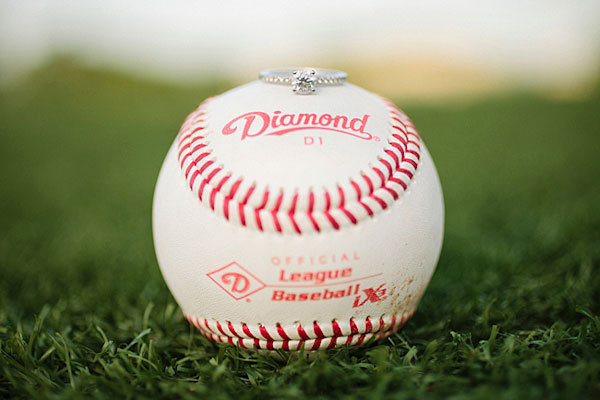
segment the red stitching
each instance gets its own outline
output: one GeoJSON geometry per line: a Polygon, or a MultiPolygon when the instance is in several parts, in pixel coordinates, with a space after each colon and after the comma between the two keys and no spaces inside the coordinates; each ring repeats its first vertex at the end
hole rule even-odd
{"type": "MultiPolygon", "coordinates": [[[[212,179],[215,175],[215,171],[211,171],[213,172],[206,178],[202,180],[198,193],[199,197],[201,201],[202,199],[204,188],[212,179]]],[[[202,174],[203,170],[207,168],[209,166],[215,162],[212,161],[208,161],[200,170],[200,174],[202,174]]]]}
{"type": "Polygon", "coordinates": [[[393,170],[391,164],[386,160],[382,158],[379,159],[379,160],[386,168],[388,172],[387,178],[389,179],[393,174],[393,170]]]}
{"type": "Polygon", "coordinates": [[[339,230],[340,226],[329,212],[331,205],[331,199],[328,191],[325,192],[326,206],[324,213],[325,215],[333,227],[334,229],[339,230]]]}
{"type": "Polygon", "coordinates": [[[272,337],[271,337],[266,329],[263,325],[260,325],[259,327],[261,335],[266,339],[269,341],[273,341],[272,337]]]}
{"type": "Polygon", "coordinates": [[[324,338],[325,336],[322,331],[318,323],[316,321],[313,324],[313,328],[316,336],[318,337],[316,338],[324,338]]]}
{"type": "Polygon", "coordinates": [[[254,335],[253,336],[246,324],[244,323],[242,326],[244,333],[248,336],[256,339],[254,335]]]}
{"type": "Polygon", "coordinates": [[[390,188],[386,186],[384,186],[381,188],[385,190],[394,198],[392,199],[397,200],[399,196],[397,192],[390,188]]]}
{"type": "Polygon", "coordinates": [[[285,340],[290,340],[289,336],[288,336],[283,328],[280,324],[277,324],[277,330],[279,335],[285,340]]]}
{"type": "MultiPolygon", "coordinates": [[[[411,150],[406,150],[406,153],[414,155],[418,160],[420,158],[420,154],[418,152],[411,150]]],[[[407,159],[407,161],[414,163],[414,167],[416,168],[418,166],[414,162],[413,160],[407,159]]]]}
{"type": "MultiPolygon", "coordinates": [[[[186,170],[184,174],[185,174],[186,178],[188,177],[189,173],[191,170],[195,165],[195,163],[190,163],[186,170]]],[[[198,169],[194,170],[194,175],[198,175],[196,173],[200,174],[199,173],[198,169]]]]}
{"type": "Polygon", "coordinates": [[[192,139],[191,138],[190,144],[194,144],[196,141],[205,139],[205,137],[203,136],[197,135],[199,136],[197,136],[192,139]]]}
{"type": "MultiPolygon", "coordinates": [[[[192,145],[189,143],[185,144],[187,145],[182,146],[180,150],[179,151],[178,155],[178,159],[181,159],[181,157],[184,151],[190,147],[192,145]]],[[[190,155],[192,154],[188,154],[188,156],[190,155]]]]}
{"type": "Polygon", "coordinates": [[[333,320],[332,323],[332,329],[335,337],[336,336],[342,336],[341,328],[336,320],[333,320]]]}
{"type": "Polygon", "coordinates": [[[386,180],[384,175],[381,170],[375,167],[372,168],[372,169],[378,176],[381,180],[382,184],[382,186],[385,185],[385,180],[386,180]]]}
{"type": "Polygon", "coordinates": [[[239,213],[241,222],[243,226],[246,226],[246,222],[245,217],[244,208],[253,192],[255,188],[255,185],[252,185],[248,190],[243,200],[239,205],[239,213]]]}
{"type": "Polygon", "coordinates": [[[348,218],[351,222],[351,223],[356,225],[357,221],[356,217],[345,208],[345,197],[344,192],[340,186],[338,184],[338,193],[340,197],[340,203],[338,207],[348,218]]]}
{"type": "Polygon", "coordinates": [[[398,143],[390,142],[390,145],[395,148],[401,153],[402,157],[402,161],[405,161],[404,155],[405,157],[405,151],[403,147],[399,144],[398,143]]]}
{"type": "Polygon", "coordinates": [[[360,188],[356,182],[352,180],[350,183],[354,188],[357,194],[357,199],[358,203],[362,205],[365,209],[370,217],[373,215],[373,212],[370,207],[363,202],[361,200],[361,192],[360,188]]]}
{"type": "Polygon", "coordinates": [[[297,328],[299,336],[303,339],[305,340],[309,339],[309,337],[306,333],[302,325],[298,325],[298,328],[297,328]]]}
{"type": "Polygon", "coordinates": [[[328,344],[327,349],[330,349],[335,347],[337,339],[338,338],[334,336],[331,340],[329,346],[328,344]]]}
{"type": "Polygon", "coordinates": [[[387,208],[387,204],[384,200],[377,196],[373,194],[369,195],[369,197],[376,201],[380,206],[382,209],[386,209],[387,208]]]}
{"type": "Polygon", "coordinates": [[[322,339],[318,338],[319,339],[315,339],[314,343],[311,349],[313,351],[315,351],[319,349],[322,339]]]}
{"type": "Polygon", "coordinates": [[[395,168],[399,168],[400,162],[400,161],[397,155],[390,150],[385,150],[386,154],[387,154],[394,159],[396,166],[395,164],[395,168]]]}
{"type": "Polygon", "coordinates": [[[203,152],[205,153],[201,153],[195,160],[194,158],[193,165],[195,166],[206,157],[211,153],[209,152],[203,152]]]}
{"type": "Polygon", "coordinates": [[[225,333],[220,323],[218,321],[217,323],[217,327],[220,332],[225,336],[228,336],[227,333],[225,333]]]}
{"type": "MultiPolygon", "coordinates": [[[[407,143],[407,139],[402,138],[400,135],[396,134],[392,134],[392,137],[398,140],[403,144],[406,145],[407,143]]],[[[400,129],[396,126],[393,126],[393,128],[400,129]]],[[[406,136],[406,132],[403,131],[403,132],[406,136]]]]}
{"type": "Polygon", "coordinates": [[[202,174],[210,165],[214,164],[214,161],[210,160],[207,160],[199,170],[200,174],[202,174]]]}
{"type": "Polygon", "coordinates": [[[366,181],[369,188],[369,192],[368,195],[372,195],[374,191],[374,187],[372,182],[370,178],[366,175],[365,174],[361,174],[364,180],[366,181]]]}
{"type": "Polygon", "coordinates": [[[241,177],[233,184],[228,195],[225,197],[224,202],[224,215],[227,220],[229,220],[229,204],[231,200],[235,195],[242,181],[241,177]]]}
{"type": "Polygon", "coordinates": [[[316,231],[320,232],[320,228],[316,221],[312,215],[314,206],[314,192],[311,190],[309,193],[309,204],[307,214],[316,231]]]}
{"type": "MultiPolygon", "coordinates": [[[[230,175],[225,175],[221,180],[215,188],[214,187],[211,193],[210,204],[211,209],[214,210],[214,204],[216,195],[221,189],[224,184],[230,177],[230,175]]],[[[213,176],[217,174],[221,169],[217,168],[210,174],[213,176]]]]}
{"type": "Polygon", "coordinates": [[[261,220],[260,215],[260,211],[262,211],[266,205],[266,204],[268,200],[269,194],[268,190],[266,190],[263,195],[263,200],[261,204],[258,208],[255,209],[255,217],[257,225],[259,229],[259,230],[263,231],[262,221],[261,220]]]}
{"type": "Polygon", "coordinates": [[[205,325],[207,329],[211,332],[213,331],[211,330],[208,324],[208,320],[204,319],[205,325]]]}
{"type": "Polygon", "coordinates": [[[346,322],[343,329],[338,320],[332,320],[326,332],[333,332],[329,336],[324,333],[325,324],[315,321],[311,324],[312,328],[307,330],[302,324],[286,328],[278,323],[271,327],[261,324],[256,325],[253,329],[258,332],[258,336],[253,334],[251,329],[244,323],[238,324],[240,333],[231,321],[223,322],[203,318],[201,324],[199,318],[186,313],[185,318],[205,336],[212,341],[237,345],[244,348],[249,348],[273,350],[279,348],[286,350],[298,350],[304,346],[308,350],[317,350],[321,348],[332,348],[345,345],[359,345],[370,339],[380,339],[388,336],[397,331],[414,313],[414,309],[404,313],[388,317],[380,316],[375,324],[371,318],[367,317],[359,324],[352,318],[346,322]],[[290,332],[296,332],[292,336],[290,332]]]}
{"type": "Polygon", "coordinates": [[[281,205],[283,198],[283,191],[281,191],[276,201],[276,204],[274,208],[271,212],[271,213],[277,232],[281,233],[283,231],[282,230],[277,214],[281,205]]]}
{"type": "Polygon", "coordinates": [[[195,170],[191,177],[189,181],[189,186],[192,191],[193,189],[193,187],[196,177],[200,174],[198,170],[195,170]]]}
{"type": "Polygon", "coordinates": [[[410,180],[411,178],[412,180],[413,174],[410,170],[402,169],[398,169],[398,171],[408,176],[410,180]]]}
{"type": "Polygon", "coordinates": [[[390,180],[399,185],[405,190],[407,189],[407,185],[401,180],[400,179],[392,178],[390,180]]]}
{"type": "Polygon", "coordinates": [[[296,192],[293,198],[291,207],[288,213],[288,215],[294,227],[295,231],[300,235],[301,231],[298,225],[295,220],[295,211],[298,198],[298,194],[296,192]]]}
{"type": "Polygon", "coordinates": [[[416,161],[410,159],[406,159],[406,161],[410,163],[414,168],[417,168],[417,164],[416,161]]]}
{"type": "Polygon", "coordinates": [[[231,333],[235,336],[239,336],[235,330],[231,322],[228,322],[228,328],[231,333]]]}
{"type": "Polygon", "coordinates": [[[199,144],[193,147],[190,151],[191,153],[195,152],[200,149],[207,146],[207,144],[202,143],[200,144],[199,144]]]}
{"type": "Polygon", "coordinates": [[[184,165],[186,160],[188,160],[186,159],[192,155],[191,151],[190,153],[188,153],[182,158],[180,164],[181,162],[181,164],[182,169],[184,165]]]}
{"type": "MultiPolygon", "coordinates": [[[[205,128],[203,127],[199,127],[193,130],[193,131],[188,133],[188,134],[181,138],[181,139],[180,143],[185,140],[191,136],[195,133],[205,128]]],[[[201,120],[197,122],[203,122],[203,120],[201,120]]]]}
{"type": "Polygon", "coordinates": [[[402,192],[406,190],[417,169],[421,151],[420,139],[410,119],[389,100],[382,98],[383,103],[387,109],[391,124],[391,129],[383,152],[366,173],[360,173],[364,183],[362,187],[355,180],[359,177],[350,178],[347,184],[336,184],[337,191],[325,187],[317,202],[317,194],[312,189],[305,193],[293,192],[291,201],[281,189],[274,202],[268,202],[269,190],[263,189],[252,198],[258,187],[253,183],[247,190],[241,201],[236,201],[235,193],[243,183],[243,177],[234,176],[223,167],[213,168],[217,160],[207,158],[212,152],[207,138],[211,135],[206,129],[206,108],[210,100],[205,101],[197,110],[189,114],[182,125],[177,140],[177,156],[189,186],[193,191],[199,176],[202,180],[197,190],[197,197],[213,210],[220,209],[226,219],[230,220],[230,205],[232,201],[237,204],[239,221],[242,226],[247,226],[247,212],[254,213],[256,228],[261,231],[273,230],[281,234],[289,230],[301,235],[305,229],[320,232],[325,229],[340,229],[343,224],[356,224],[362,219],[373,216],[378,210],[388,208],[392,201],[399,199],[402,192]],[[218,196],[224,189],[231,176],[235,181],[228,193],[218,196]],[[304,215],[308,224],[299,224],[297,218],[298,213],[304,215]],[[273,223],[265,225],[264,215],[270,216],[273,223]],[[204,192],[206,187],[210,194],[205,200],[204,192]],[[332,199],[331,192],[337,193],[337,200],[332,199]],[[281,224],[284,219],[288,220],[290,224],[281,224]],[[346,199],[353,191],[356,195],[346,199]],[[306,200],[300,201],[301,196],[306,200]],[[357,209],[355,204],[361,205],[357,209]],[[215,184],[211,183],[214,177],[215,184]]]}
{"type": "Polygon", "coordinates": [[[357,346],[361,344],[364,340],[366,335],[365,334],[361,334],[363,335],[360,335],[358,340],[357,341],[354,345],[358,345],[357,346]]]}
{"type": "Polygon", "coordinates": [[[351,332],[353,335],[357,333],[358,333],[358,328],[355,323],[354,321],[355,320],[351,318],[350,321],[351,332]]]}

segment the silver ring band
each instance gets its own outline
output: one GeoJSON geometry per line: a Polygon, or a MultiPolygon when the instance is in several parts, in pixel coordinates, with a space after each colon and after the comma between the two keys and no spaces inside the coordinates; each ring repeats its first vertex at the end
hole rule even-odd
{"type": "Polygon", "coordinates": [[[288,69],[273,69],[261,71],[259,75],[259,79],[266,83],[284,85],[291,85],[294,93],[301,94],[307,94],[314,93],[317,86],[338,86],[343,84],[347,80],[347,75],[344,71],[314,68],[290,68],[288,69]]]}

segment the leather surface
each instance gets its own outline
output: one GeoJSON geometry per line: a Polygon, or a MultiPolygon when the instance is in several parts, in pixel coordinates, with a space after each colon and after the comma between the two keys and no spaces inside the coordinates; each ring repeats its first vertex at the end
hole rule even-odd
{"type": "MultiPolygon", "coordinates": [[[[435,269],[442,244],[444,213],[441,187],[431,158],[423,143],[417,170],[405,192],[387,208],[356,224],[335,230],[297,234],[260,231],[232,223],[203,204],[190,189],[178,161],[176,141],[166,156],[155,190],[153,210],[153,227],[156,252],[163,276],[177,301],[186,313],[215,320],[269,326],[356,319],[375,318],[408,312],[416,307],[435,269]],[[316,277],[319,273],[335,277],[321,282],[316,277]]],[[[367,141],[347,134],[313,129],[276,136],[239,137],[242,127],[228,135],[221,134],[223,128],[232,118],[253,111],[292,113],[310,113],[357,116],[369,115],[367,127],[370,134],[385,138],[389,130],[389,116],[380,98],[355,86],[320,88],[317,95],[301,96],[292,94],[289,87],[254,82],[213,99],[209,104],[207,126],[215,155],[225,167],[261,185],[291,191],[321,186],[332,187],[358,173],[376,159],[385,141],[367,141]],[[304,136],[324,137],[326,145],[319,148],[304,145],[304,136]]]]}

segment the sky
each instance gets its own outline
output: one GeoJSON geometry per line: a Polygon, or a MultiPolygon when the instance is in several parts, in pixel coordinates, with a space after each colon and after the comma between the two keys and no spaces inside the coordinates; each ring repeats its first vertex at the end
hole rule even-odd
{"type": "Polygon", "coordinates": [[[405,1],[350,1],[324,0],[284,1],[264,0],[244,1],[222,0],[218,1],[86,0],[0,0],[0,72],[4,81],[14,79],[56,54],[69,54],[91,64],[110,67],[147,77],[176,82],[198,80],[210,73],[242,79],[254,77],[260,69],[279,66],[313,66],[357,63],[364,65],[383,63],[409,63],[413,60],[429,60],[433,63],[469,66],[498,78],[531,85],[578,84],[598,77],[600,58],[600,0],[497,1],[435,0],[405,1]]]}

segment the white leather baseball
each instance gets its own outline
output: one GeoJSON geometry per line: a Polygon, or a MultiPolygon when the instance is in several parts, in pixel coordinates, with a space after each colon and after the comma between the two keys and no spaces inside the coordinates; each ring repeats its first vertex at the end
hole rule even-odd
{"type": "Polygon", "coordinates": [[[210,339],[258,349],[314,349],[358,344],[392,334],[413,314],[435,268],[443,239],[443,202],[441,188],[433,162],[409,119],[389,101],[351,84],[319,88],[315,95],[294,95],[289,87],[254,81],[206,101],[186,119],[165,160],[155,190],[153,213],[154,240],[158,259],[165,280],[189,321],[210,339]]]}

